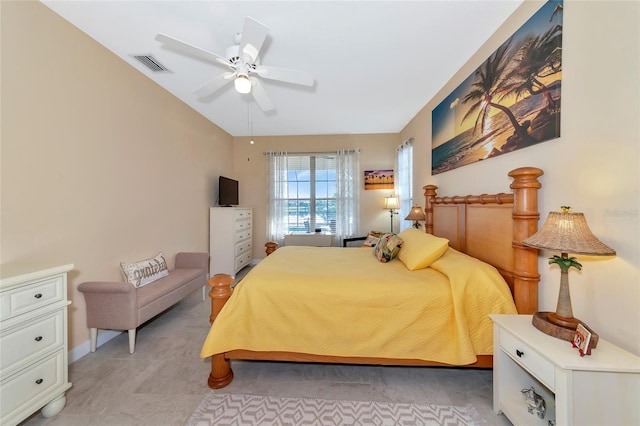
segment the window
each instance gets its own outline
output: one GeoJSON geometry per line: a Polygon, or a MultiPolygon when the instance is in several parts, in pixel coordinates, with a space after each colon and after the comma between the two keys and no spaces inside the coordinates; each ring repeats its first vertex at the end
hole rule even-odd
{"type": "Polygon", "coordinates": [[[312,232],[316,229],[335,234],[336,230],[336,155],[289,155],[287,164],[287,232],[312,232]]]}
{"type": "Polygon", "coordinates": [[[282,244],[285,235],[294,232],[313,232],[317,229],[334,234],[337,245],[341,243],[343,238],[359,235],[359,193],[360,189],[359,150],[338,150],[337,152],[306,154],[289,154],[281,152],[269,152],[269,190],[267,228],[267,239],[282,244]]]}
{"type": "Polygon", "coordinates": [[[396,195],[399,197],[400,207],[399,215],[400,219],[399,231],[411,227],[411,222],[403,220],[409,213],[413,204],[413,146],[413,138],[410,138],[397,148],[396,165],[396,174],[395,181],[396,195]]]}

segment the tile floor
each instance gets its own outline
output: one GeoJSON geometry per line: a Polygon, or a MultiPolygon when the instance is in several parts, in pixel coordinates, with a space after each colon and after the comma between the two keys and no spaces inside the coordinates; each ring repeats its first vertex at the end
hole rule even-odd
{"type": "MultiPolygon", "coordinates": [[[[209,302],[202,302],[200,291],[193,295],[140,328],[137,334],[136,353],[128,354],[128,336],[124,333],[72,364],[69,369],[72,387],[67,393],[67,405],[60,414],[47,420],[37,413],[21,424],[30,426],[43,425],[85,426],[90,425],[183,425],[209,390],[206,383],[210,365],[208,361],[198,358],[200,348],[208,329],[209,302]]],[[[313,397],[329,399],[349,399],[457,405],[462,407],[470,403],[478,411],[476,419],[485,425],[511,425],[503,415],[496,415],[492,410],[492,370],[394,367],[235,361],[231,364],[236,377],[230,386],[216,392],[227,393],[241,393],[289,397],[313,397]]]]}

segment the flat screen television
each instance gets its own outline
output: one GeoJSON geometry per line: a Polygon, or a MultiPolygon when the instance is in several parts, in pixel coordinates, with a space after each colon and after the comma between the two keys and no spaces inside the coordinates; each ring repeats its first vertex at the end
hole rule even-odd
{"type": "Polygon", "coordinates": [[[231,206],[239,204],[239,185],[238,181],[220,175],[219,179],[219,183],[218,204],[221,206],[231,206]]]}

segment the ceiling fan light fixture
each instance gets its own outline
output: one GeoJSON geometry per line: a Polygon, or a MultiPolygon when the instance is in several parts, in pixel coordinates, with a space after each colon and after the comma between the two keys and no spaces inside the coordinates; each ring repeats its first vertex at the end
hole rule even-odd
{"type": "Polygon", "coordinates": [[[241,74],[239,74],[236,78],[234,82],[234,85],[237,92],[244,94],[250,93],[251,92],[252,84],[247,75],[241,74]]]}

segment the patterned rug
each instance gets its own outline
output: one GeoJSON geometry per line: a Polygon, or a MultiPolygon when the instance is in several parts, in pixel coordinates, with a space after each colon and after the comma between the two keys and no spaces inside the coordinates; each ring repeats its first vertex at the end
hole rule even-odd
{"type": "Polygon", "coordinates": [[[204,398],[187,423],[188,426],[240,425],[244,426],[283,425],[360,425],[364,426],[379,425],[474,425],[473,418],[476,412],[473,407],[463,407],[439,405],[336,400],[269,397],[249,395],[217,394],[212,392],[204,398]]]}

